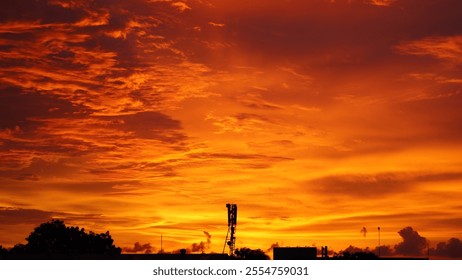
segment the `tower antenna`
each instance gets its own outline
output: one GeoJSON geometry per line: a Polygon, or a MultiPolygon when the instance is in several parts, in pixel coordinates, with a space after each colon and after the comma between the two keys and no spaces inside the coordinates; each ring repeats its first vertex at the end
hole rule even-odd
{"type": "Polygon", "coordinates": [[[227,244],[229,247],[229,255],[232,256],[234,255],[236,237],[235,236],[236,229],[237,223],[237,205],[235,204],[226,204],[226,206],[228,210],[228,227],[227,234],[225,239],[225,243],[223,249],[223,254],[227,244]]]}

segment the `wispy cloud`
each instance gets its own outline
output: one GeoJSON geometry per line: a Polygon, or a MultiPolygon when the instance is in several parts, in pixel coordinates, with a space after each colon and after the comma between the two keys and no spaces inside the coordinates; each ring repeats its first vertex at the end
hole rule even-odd
{"type": "Polygon", "coordinates": [[[403,54],[417,55],[426,56],[432,56],[439,59],[446,60],[451,62],[460,63],[462,62],[460,58],[462,55],[462,36],[458,35],[453,36],[435,37],[428,37],[418,40],[404,42],[396,47],[397,51],[403,54]]]}

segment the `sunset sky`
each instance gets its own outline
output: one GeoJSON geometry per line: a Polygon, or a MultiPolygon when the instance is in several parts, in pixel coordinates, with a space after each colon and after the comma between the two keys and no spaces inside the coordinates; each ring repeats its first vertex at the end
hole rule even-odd
{"type": "Polygon", "coordinates": [[[136,241],[158,252],[162,234],[164,250],[171,251],[203,242],[206,252],[222,252],[227,228],[227,203],[238,204],[237,247],[268,249],[273,244],[288,246],[327,246],[336,251],[350,246],[375,248],[378,244],[377,227],[381,226],[381,244],[393,246],[403,240],[397,231],[410,226],[428,241],[431,247],[462,235],[462,0],[250,0],[16,0],[3,3],[0,12],[0,244],[7,248],[22,242],[35,227],[54,218],[97,232],[109,230],[117,245],[124,248],[133,247],[136,241]]]}

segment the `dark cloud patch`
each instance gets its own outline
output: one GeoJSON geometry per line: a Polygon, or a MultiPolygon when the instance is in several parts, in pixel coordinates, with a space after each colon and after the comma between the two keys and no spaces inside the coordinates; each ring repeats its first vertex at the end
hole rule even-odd
{"type": "Polygon", "coordinates": [[[14,45],[0,45],[0,52],[6,52],[6,53],[10,51],[14,48],[14,45]]]}
{"type": "MultiPolygon", "coordinates": [[[[55,155],[76,157],[99,152],[107,152],[112,149],[109,147],[101,147],[91,142],[78,139],[55,137],[37,134],[35,139],[23,139],[3,140],[3,145],[0,146],[0,151],[22,151],[30,154],[26,157],[33,153],[36,153],[38,158],[41,155],[50,155],[55,154],[55,155]]],[[[19,134],[20,137],[25,135],[19,134]]]]}
{"type": "Polygon", "coordinates": [[[237,120],[241,121],[250,120],[254,120],[258,121],[271,123],[272,121],[265,117],[257,114],[243,113],[239,113],[234,116],[237,120]]]}
{"type": "Polygon", "coordinates": [[[176,130],[181,128],[180,122],[172,119],[164,114],[157,112],[142,112],[132,115],[128,115],[122,117],[124,124],[128,129],[134,131],[138,135],[146,137],[150,136],[152,131],[172,130],[176,130]]]}
{"type": "Polygon", "coordinates": [[[112,166],[102,167],[98,167],[90,169],[87,169],[87,171],[93,174],[99,175],[110,174],[117,171],[122,170],[128,170],[136,168],[138,165],[138,163],[124,163],[126,164],[121,164],[112,166]]]}
{"type": "Polygon", "coordinates": [[[20,0],[16,1],[10,1],[3,3],[0,13],[0,17],[1,21],[12,21],[16,20],[31,21],[39,21],[44,24],[51,23],[73,23],[82,19],[87,15],[81,10],[73,9],[69,9],[59,5],[52,5],[53,1],[43,0],[20,0]]]}
{"type": "MultiPolygon", "coordinates": [[[[233,54],[238,49],[245,53],[253,53],[248,59],[262,63],[270,63],[281,58],[288,59],[306,58],[309,54],[315,57],[321,57],[332,49],[333,45],[351,46],[353,43],[357,46],[366,46],[362,33],[361,23],[358,18],[365,21],[364,16],[357,17],[366,13],[359,12],[350,5],[332,4],[327,1],[317,1],[316,5],[310,5],[308,9],[305,1],[293,1],[289,4],[282,2],[276,2],[269,5],[263,1],[255,1],[234,7],[227,1],[217,3],[209,14],[217,14],[219,18],[214,21],[219,22],[225,22],[227,27],[217,30],[217,28],[211,29],[204,28],[202,34],[208,42],[216,38],[228,38],[227,43],[234,47],[221,49],[223,59],[215,59],[219,56],[216,50],[212,52],[206,48],[196,51],[196,56],[203,60],[210,60],[214,63],[219,63],[226,60],[226,54],[233,54]],[[272,57],[270,61],[266,59],[268,55],[272,57]],[[326,34],[336,34],[331,36],[326,34]],[[291,17],[287,17],[290,13],[291,17]]],[[[367,27],[379,29],[376,34],[384,33],[385,29],[379,25],[369,24],[367,27]]],[[[371,15],[371,21],[380,21],[375,19],[371,15]]],[[[339,55],[331,51],[331,55],[339,55]]],[[[347,50],[342,56],[348,55],[347,50]]]]}
{"type": "Polygon", "coordinates": [[[187,156],[193,160],[198,160],[212,162],[219,162],[221,167],[227,167],[235,165],[247,168],[254,169],[262,169],[269,168],[273,166],[277,163],[294,160],[291,158],[275,156],[270,156],[257,154],[221,153],[195,153],[187,156]]]}
{"type": "Polygon", "coordinates": [[[394,255],[395,253],[393,247],[388,245],[383,245],[375,247],[375,249],[371,251],[373,253],[377,255],[377,256],[384,257],[390,257],[394,255]]]}
{"type": "Polygon", "coordinates": [[[420,182],[437,182],[446,181],[461,180],[462,178],[462,173],[437,173],[435,174],[424,174],[417,176],[416,175],[415,181],[420,182]]]}
{"type": "MultiPolygon", "coordinates": [[[[45,182],[44,177],[40,176],[38,181],[28,181],[20,180],[16,177],[11,178],[13,181],[2,180],[2,184],[1,189],[2,193],[6,194],[10,193],[16,195],[23,195],[32,197],[38,193],[51,191],[58,192],[63,192],[74,195],[90,194],[91,195],[109,195],[113,193],[117,194],[121,192],[120,186],[127,186],[135,188],[135,186],[139,185],[139,182],[135,180],[91,181],[84,181],[84,180],[72,182],[67,182],[63,180],[62,182],[45,182]]],[[[89,207],[93,209],[94,204],[89,207]]],[[[85,208],[82,204],[80,207],[85,208]]],[[[5,174],[3,177],[7,177],[5,174]]]]}
{"type": "Polygon", "coordinates": [[[168,161],[158,163],[152,162],[142,163],[136,167],[136,170],[141,171],[146,171],[150,172],[150,176],[153,177],[161,176],[164,177],[171,177],[179,175],[175,169],[175,164],[178,160],[166,160],[168,161]]]}
{"type": "Polygon", "coordinates": [[[204,252],[210,248],[211,240],[212,236],[206,231],[203,231],[204,234],[207,240],[206,241],[202,241],[199,243],[193,243],[189,249],[189,250],[186,251],[195,252],[204,252]]]}
{"type": "Polygon", "coordinates": [[[43,118],[49,118],[62,117],[73,118],[79,116],[86,116],[89,114],[89,110],[83,106],[78,106],[56,96],[42,94],[35,92],[25,92],[21,89],[17,87],[9,87],[0,89],[0,129],[20,127],[19,128],[26,131],[36,127],[40,124],[36,121],[43,118]]]}
{"type": "Polygon", "coordinates": [[[131,133],[136,138],[152,139],[172,143],[177,143],[186,140],[186,136],[179,132],[181,128],[181,124],[179,121],[175,120],[168,116],[159,112],[149,111],[134,114],[106,117],[100,117],[109,122],[110,127],[131,133]]]}
{"type": "Polygon", "coordinates": [[[275,156],[275,157],[268,156],[256,154],[252,154],[226,153],[197,153],[189,155],[192,158],[200,158],[204,159],[211,158],[234,159],[239,160],[255,160],[259,159],[276,160],[292,160],[294,159],[283,157],[279,157],[275,156]]]}
{"type": "Polygon", "coordinates": [[[136,184],[136,181],[127,180],[125,181],[114,181],[92,182],[85,182],[85,181],[70,183],[52,183],[48,185],[50,189],[68,191],[74,193],[85,193],[102,194],[114,192],[118,192],[121,191],[117,189],[116,186],[121,185],[129,185],[136,184]]]}
{"type": "Polygon", "coordinates": [[[122,250],[127,253],[133,253],[150,254],[154,253],[156,250],[156,248],[152,246],[151,245],[150,243],[140,244],[139,242],[135,242],[133,246],[134,247],[124,247],[122,250]]]}
{"type": "Polygon", "coordinates": [[[12,165],[11,167],[15,167],[15,169],[6,171],[0,171],[0,177],[13,179],[21,181],[38,181],[43,178],[58,177],[65,177],[74,174],[78,173],[82,170],[78,166],[78,160],[72,159],[60,159],[55,161],[51,160],[45,160],[39,157],[35,157],[21,164],[12,165]]]}
{"type": "Polygon", "coordinates": [[[108,51],[117,53],[117,62],[119,66],[125,68],[125,74],[133,72],[133,70],[150,66],[151,64],[150,60],[160,60],[172,62],[178,61],[178,54],[172,51],[168,45],[172,45],[180,34],[182,29],[186,28],[183,22],[177,16],[179,14],[169,1],[152,1],[137,0],[133,1],[96,1],[94,5],[98,8],[102,9],[108,13],[107,23],[98,27],[96,31],[88,28],[83,31],[95,34],[93,37],[85,42],[83,46],[88,49],[102,49],[108,51]],[[165,38],[169,38],[169,43],[165,44],[165,38]],[[150,45],[149,49],[146,49],[146,45],[150,45]]]}
{"type": "Polygon", "coordinates": [[[431,249],[430,251],[432,256],[443,258],[458,259],[462,259],[462,241],[458,238],[452,238],[445,242],[441,242],[436,245],[436,247],[431,249]]]}
{"type": "Polygon", "coordinates": [[[410,0],[400,1],[386,8],[367,4],[366,1],[334,1],[315,0],[311,1],[297,0],[289,3],[283,2],[269,4],[265,1],[254,1],[243,9],[229,1],[216,1],[214,9],[222,12],[215,21],[220,22],[225,22],[227,28],[223,28],[221,32],[226,32],[227,38],[232,38],[237,41],[241,47],[256,55],[269,53],[295,59],[301,55],[306,56],[314,53],[319,57],[328,52],[336,58],[332,62],[339,64],[360,59],[365,62],[364,58],[369,58],[372,63],[383,58],[385,53],[390,53],[389,47],[403,38],[415,38],[429,33],[452,34],[462,31],[460,25],[455,24],[462,14],[461,3],[456,0],[433,1],[429,0],[419,1],[410,0]],[[340,44],[346,51],[342,52],[337,49],[340,44]],[[348,54],[357,57],[348,59],[348,54]],[[378,58],[379,51],[382,58],[378,58]]]}
{"type": "Polygon", "coordinates": [[[460,33],[462,29],[460,25],[455,25],[457,20],[462,14],[462,2],[455,0],[444,0],[440,1],[424,0],[400,0],[391,6],[393,14],[398,14],[402,17],[404,30],[402,31],[412,32],[416,36],[421,37],[430,34],[441,34],[450,35],[460,33]]]}
{"type": "Polygon", "coordinates": [[[296,145],[293,141],[284,139],[285,140],[278,140],[267,142],[248,142],[247,144],[250,148],[257,149],[262,149],[262,150],[270,148],[279,147],[283,149],[290,149],[296,147],[296,145]]]}
{"type": "Polygon", "coordinates": [[[16,177],[16,180],[25,181],[38,181],[39,179],[39,177],[37,175],[29,173],[20,173],[22,174],[18,174],[20,175],[16,177]]]}
{"type": "Polygon", "coordinates": [[[133,172],[137,172],[146,174],[150,174],[146,176],[151,178],[156,177],[168,177],[177,175],[174,166],[171,161],[166,161],[164,162],[131,162],[123,164],[111,166],[101,167],[97,167],[89,169],[88,168],[88,172],[97,175],[106,175],[118,173],[120,171],[125,171],[130,170],[133,172]]]}
{"type": "Polygon", "coordinates": [[[382,173],[378,174],[361,174],[339,175],[328,176],[310,181],[313,186],[311,189],[315,191],[332,195],[343,195],[355,197],[379,197],[385,195],[389,195],[406,192],[412,188],[414,184],[419,183],[458,180],[462,180],[462,173],[430,173],[426,174],[410,173],[382,173]]]}
{"type": "MultiPolygon", "coordinates": [[[[33,31],[25,30],[21,30],[21,32],[4,32],[0,33],[0,38],[4,40],[2,46],[5,51],[1,57],[0,55],[1,62],[3,67],[7,67],[16,65],[23,66],[27,64],[25,60],[18,59],[17,57],[9,57],[8,55],[13,53],[20,47],[16,44],[23,44],[27,45],[28,41],[35,40],[39,38],[38,34],[33,31]],[[17,62],[17,64],[11,63],[13,62],[17,62]]],[[[24,28],[29,26],[25,23],[24,28]]]]}
{"type": "MultiPolygon", "coordinates": [[[[204,234],[207,240],[205,241],[201,241],[198,243],[194,243],[189,246],[189,247],[184,249],[185,251],[186,249],[186,253],[195,253],[199,252],[203,253],[210,249],[211,241],[212,236],[206,231],[203,231],[204,234]]],[[[183,249],[179,249],[177,250],[175,250],[171,253],[176,254],[181,254],[183,249]]]]}
{"type": "MultiPolygon", "coordinates": [[[[424,99],[410,101],[399,104],[397,104],[397,108],[400,109],[398,115],[402,120],[406,120],[406,116],[412,115],[414,121],[418,121],[422,130],[423,139],[418,141],[435,142],[445,142],[456,141],[462,137],[462,111],[458,109],[462,107],[462,91],[461,84],[446,84],[442,86],[441,83],[437,86],[441,88],[434,90],[435,94],[429,94],[424,99]]],[[[407,120],[408,122],[413,120],[407,120]]]]}
{"type": "Polygon", "coordinates": [[[331,176],[318,179],[311,182],[314,186],[313,189],[318,192],[325,193],[331,195],[341,195],[367,197],[377,197],[406,191],[409,187],[407,181],[403,180],[402,175],[390,173],[388,174],[358,175],[343,175],[331,176]]]}
{"type": "Polygon", "coordinates": [[[253,109],[266,110],[279,110],[283,109],[282,107],[268,102],[262,102],[255,100],[247,100],[243,99],[245,100],[239,100],[239,102],[243,104],[243,106],[253,109]]]}
{"type": "Polygon", "coordinates": [[[411,227],[405,227],[397,233],[402,237],[403,241],[394,247],[396,254],[406,256],[424,256],[426,252],[424,252],[427,247],[427,238],[420,236],[420,234],[411,227]]]}
{"type": "Polygon", "coordinates": [[[54,217],[56,213],[35,209],[10,208],[6,207],[0,207],[0,224],[6,225],[27,224],[38,224],[48,220],[54,217]]]}

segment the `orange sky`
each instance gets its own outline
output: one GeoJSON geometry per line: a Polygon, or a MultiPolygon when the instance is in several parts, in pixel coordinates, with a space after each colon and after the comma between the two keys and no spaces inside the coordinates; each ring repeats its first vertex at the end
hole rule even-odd
{"type": "Polygon", "coordinates": [[[158,251],[162,233],[164,250],[174,250],[207,240],[204,231],[213,236],[206,252],[221,252],[227,228],[226,203],[238,203],[237,247],[268,248],[275,243],[288,246],[327,245],[338,251],[350,245],[374,248],[377,244],[377,226],[381,227],[382,244],[393,245],[402,241],[398,231],[410,225],[433,245],[453,237],[462,239],[462,91],[462,3],[457,0],[256,0],[243,2],[226,0],[84,0],[22,0],[4,4],[0,13],[0,244],[7,247],[23,241],[36,225],[54,218],[98,232],[109,230],[118,245],[124,247],[148,243],[158,251]],[[364,226],[369,231],[365,237],[360,232],[364,226]]]}

